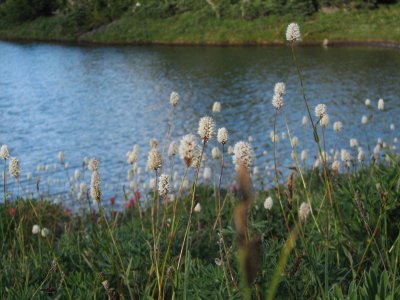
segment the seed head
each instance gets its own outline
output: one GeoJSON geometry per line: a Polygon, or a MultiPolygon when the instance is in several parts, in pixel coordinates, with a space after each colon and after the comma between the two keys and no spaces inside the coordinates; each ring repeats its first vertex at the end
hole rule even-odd
{"type": "Polygon", "coordinates": [[[159,177],[158,190],[160,195],[164,197],[165,197],[168,195],[170,187],[169,186],[169,179],[168,175],[164,174],[161,174],[159,177]]]}
{"type": "Polygon", "coordinates": [[[170,96],[170,102],[173,107],[175,107],[177,104],[179,100],[179,98],[180,98],[178,93],[174,91],[173,91],[170,96]]]}
{"type": "Polygon", "coordinates": [[[228,140],[228,132],[226,128],[223,127],[218,129],[217,139],[220,144],[226,144],[228,140]]]}
{"type": "Polygon", "coordinates": [[[206,142],[210,139],[211,139],[214,134],[215,128],[215,123],[213,119],[211,117],[205,116],[200,119],[199,124],[198,133],[203,141],[206,142]]]}
{"type": "Polygon", "coordinates": [[[184,161],[187,167],[189,167],[192,163],[192,161],[194,157],[196,146],[196,139],[194,135],[190,134],[188,134],[183,137],[180,142],[179,149],[180,158],[184,161]]]}
{"type": "Polygon", "coordinates": [[[194,212],[199,213],[201,212],[201,207],[200,203],[197,203],[195,207],[194,208],[194,212]]]}
{"type": "Polygon", "coordinates": [[[214,103],[212,108],[212,112],[217,113],[219,113],[221,110],[221,103],[217,101],[215,102],[214,103]]]}
{"type": "Polygon", "coordinates": [[[60,163],[63,163],[65,158],[64,152],[62,151],[61,150],[58,154],[58,159],[60,163]]]}
{"type": "Polygon", "coordinates": [[[209,167],[205,167],[204,169],[203,176],[204,180],[206,181],[210,179],[211,177],[211,169],[209,167]]]}
{"type": "Polygon", "coordinates": [[[93,157],[89,162],[88,165],[88,169],[92,172],[97,171],[98,169],[98,162],[96,158],[97,157],[93,157]]]}
{"type": "Polygon", "coordinates": [[[361,119],[361,124],[364,125],[368,123],[368,117],[365,115],[363,115],[361,119]]]}
{"type": "Polygon", "coordinates": [[[13,176],[17,181],[20,175],[20,168],[18,159],[16,157],[12,157],[10,160],[9,165],[9,171],[12,176],[13,176]]]}
{"type": "Polygon", "coordinates": [[[219,149],[216,147],[215,146],[212,150],[212,158],[216,160],[219,159],[219,149]]]}
{"type": "Polygon", "coordinates": [[[286,40],[290,42],[296,42],[301,41],[301,37],[299,25],[296,23],[290,23],[287,28],[286,33],[286,40]]]}
{"type": "Polygon", "coordinates": [[[9,153],[8,146],[4,144],[4,145],[1,146],[0,151],[0,157],[5,160],[9,158],[9,153]]]}
{"type": "Polygon", "coordinates": [[[100,182],[100,177],[97,170],[94,170],[91,177],[91,190],[90,188],[91,195],[93,202],[100,203],[101,199],[100,182]]]}
{"type": "Polygon", "coordinates": [[[315,108],[315,115],[319,118],[321,119],[327,112],[327,108],[325,104],[318,104],[315,108]]]}
{"type": "Polygon", "coordinates": [[[250,144],[247,142],[239,141],[241,142],[236,143],[234,147],[234,149],[233,162],[236,167],[243,166],[247,168],[250,166],[254,156],[254,153],[250,144]]]}
{"type": "Polygon", "coordinates": [[[365,105],[368,107],[371,106],[371,100],[370,99],[366,99],[365,101],[365,105]]]}
{"type": "Polygon", "coordinates": [[[342,123],[343,122],[337,121],[335,123],[334,121],[333,127],[336,132],[340,132],[341,131],[343,126],[342,123]]]}
{"type": "Polygon", "coordinates": [[[32,234],[36,235],[37,234],[41,232],[41,229],[39,225],[35,224],[34,226],[33,224],[32,230],[32,234]]]}
{"type": "Polygon", "coordinates": [[[172,157],[176,155],[178,151],[178,149],[177,145],[175,141],[171,142],[171,143],[168,150],[168,156],[172,157]]]}
{"type": "Polygon", "coordinates": [[[148,154],[147,167],[148,170],[156,170],[160,168],[162,164],[162,160],[161,155],[157,148],[152,148],[149,152],[148,154]]]}

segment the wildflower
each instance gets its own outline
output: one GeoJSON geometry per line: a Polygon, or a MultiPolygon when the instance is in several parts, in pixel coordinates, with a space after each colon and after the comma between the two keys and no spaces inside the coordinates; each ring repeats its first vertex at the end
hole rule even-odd
{"type": "Polygon", "coordinates": [[[199,213],[201,212],[201,207],[200,203],[197,203],[195,207],[194,208],[194,212],[199,213]]]}
{"type": "Polygon", "coordinates": [[[196,145],[195,135],[189,134],[184,136],[180,142],[179,148],[179,152],[181,159],[185,162],[187,167],[189,167],[192,163],[193,158],[195,153],[196,145]]]}
{"type": "Polygon", "coordinates": [[[361,148],[358,153],[358,157],[357,155],[358,160],[360,163],[365,161],[365,158],[366,156],[363,150],[361,148]]]}
{"type": "Polygon", "coordinates": [[[211,169],[209,167],[205,167],[204,169],[203,176],[204,180],[206,181],[210,179],[211,177],[211,169]]]}
{"type": "Polygon", "coordinates": [[[205,155],[203,154],[202,156],[202,152],[200,148],[200,147],[197,146],[194,150],[194,153],[191,165],[194,169],[200,168],[202,161],[205,160],[205,155]]]}
{"type": "Polygon", "coordinates": [[[310,207],[308,203],[304,202],[300,205],[299,212],[299,214],[300,220],[305,221],[306,221],[310,212],[310,207]]]}
{"type": "Polygon", "coordinates": [[[285,84],[281,82],[277,82],[279,83],[276,83],[274,89],[274,93],[272,101],[272,105],[278,110],[282,108],[283,104],[283,96],[285,92],[285,84]]]}
{"type": "Polygon", "coordinates": [[[215,146],[212,150],[212,158],[216,160],[219,159],[219,149],[216,147],[215,146]]]}
{"type": "Polygon", "coordinates": [[[347,150],[343,149],[341,151],[341,159],[343,162],[347,162],[351,160],[351,156],[349,152],[347,150]]]}
{"type": "Polygon", "coordinates": [[[370,99],[366,99],[365,101],[365,105],[368,107],[371,106],[371,102],[370,99]]]}
{"type": "Polygon", "coordinates": [[[222,264],[222,262],[220,258],[215,258],[215,263],[217,266],[221,266],[222,264]]]}
{"type": "Polygon", "coordinates": [[[336,172],[339,172],[340,168],[340,166],[341,166],[339,161],[338,160],[334,160],[332,164],[332,170],[336,172]]]}
{"type": "Polygon", "coordinates": [[[98,169],[98,162],[96,158],[97,157],[95,157],[91,159],[88,164],[88,169],[92,172],[97,171],[98,169]]]}
{"type": "Polygon", "coordinates": [[[157,139],[153,138],[151,140],[150,138],[149,144],[151,148],[156,148],[158,147],[158,143],[157,139]]]}
{"type": "Polygon", "coordinates": [[[159,181],[158,188],[159,194],[164,197],[165,197],[168,195],[169,191],[169,179],[168,175],[164,174],[161,174],[159,177],[159,181]]]}
{"type": "Polygon", "coordinates": [[[254,154],[252,148],[250,144],[246,142],[241,141],[237,143],[236,143],[234,147],[233,163],[237,168],[240,164],[241,165],[247,168],[249,167],[252,161],[254,154]]]}
{"type": "Polygon", "coordinates": [[[340,132],[341,131],[343,126],[342,123],[343,122],[337,121],[335,123],[334,121],[333,127],[336,132],[340,132]]]}
{"type": "Polygon", "coordinates": [[[83,165],[88,165],[89,163],[89,159],[86,155],[83,159],[83,165]]]}
{"type": "Polygon", "coordinates": [[[87,186],[85,182],[81,182],[79,187],[80,191],[82,194],[86,194],[87,190],[87,186]]]}
{"type": "Polygon", "coordinates": [[[301,159],[302,161],[306,161],[307,157],[307,150],[302,150],[301,155],[301,159]]]}
{"type": "Polygon", "coordinates": [[[91,180],[91,189],[90,189],[92,200],[97,203],[100,203],[101,199],[100,182],[100,177],[97,170],[96,170],[92,173],[91,180]]]}
{"type": "Polygon", "coordinates": [[[42,237],[46,237],[50,234],[50,230],[47,228],[43,228],[41,231],[41,235],[42,237]]]}
{"type": "Polygon", "coordinates": [[[110,205],[113,206],[114,206],[116,201],[116,197],[115,196],[111,196],[113,197],[110,197],[110,205]]]}
{"type": "Polygon", "coordinates": [[[217,141],[221,144],[226,144],[228,140],[228,132],[226,128],[223,127],[218,129],[217,137],[217,141]]]}
{"type": "Polygon", "coordinates": [[[273,206],[273,199],[270,197],[268,197],[264,202],[264,208],[267,210],[271,210],[273,206]]]}
{"type": "Polygon", "coordinates": [[[74,176],[77,181],[81,180],[80,179],[80,172],[77,168],[74,173],[74,176]]]}
{"type": "Polygon", "coordinates": [[[17,158],[13,157],[10,159],[9,166],[9,171],[12,176],[13,176],[17,181],[20,175],[20,171],[19,162],[17,158]]]}
{"type": "Polygon", "coordinates": [[[4,145],[1,146],[0,151],[0,157],[5,160],[9,158],[9,153],[8,146],[4,144],[4,145]]]}
{"type": "Polygon", "coordinates": [[[303,116],[302,121],[302,125],[306,126],[308,123],[308,117],[307,116],[303,116]]]}
{"type": "Polygon", "coordinates": [[[135,144],[132,151],[128,151],[127,155],[127,159],[128,163],[132,165],[137,162],[139,153],[139,146],[136,144],[135,144]]]}
{"type": "Polygon", "coordinates": [[[379,99],[378,104],[378,109],[382,111],[384,110],[384,100],[383,99],[379,99]]]}
{"type": "Polygon", "coordinates": [[[327,112],[327,108],[325,104],[318,104],[315,108],[315,114],[318,118],[322,118],[327,112]]]}
{"type": "Polygon", "coordinates": [[[160,152],[156,148],[152,148],[149,152],[148,155],[147,166],[148,170],[156,170],[160,168],[162,164],[162,161],[160,152]]]}
{"type": "Polygon", "coordinates": [[[368,123],[368,117],[365,115],[363,115],[361,119],[361,124],[364,125],[368,123]]]}
{"type": "Polygon", "coordinates": [[[291,140],[292,146],[293,148],[297,147],[298,143],[298,139],[295,135],[291,140]]]}
{"type": "Polygon", "coordinates": [[[168,150],[168,156],[170,156],[171,157],[176,155],[178,151],[178,149],[177,145],[175,141],[171,142],[171,143],[168,150]]]}
{"type": "Polygon", "coordinates": [[[358,147],[358,143],[357,139],[353,138],[351,139],[350,140],[350,147],[353,148],[358,147]]]}
{"type": "Polygon", "coordinates": [[[292,42],[294,42],[301,41],[301,37],[299,25],[296,23],[290,23],[287,28],[286,33],[286,37],[287,41],[292,42]]]}
{"type": "Polygon", "coordinates": [[[219,113],[221,110],[221,103],[217,101],[215,102],[214,103],[212,108],[212,112],[217,113],[219,113]]]}
{"type": "Polygon", "coordinates": [[[324,114],[322,117],[320,123],[321,121],[321,126],[325,128],[328,126],[329,120],[329,116],[328,114],[324,114]]]}
{"type": "Polygon", "coordinates": [[[170,102],[173,107],[175,107],[177,104],[179,100],[179,98],[180,98],[178,93],[174,91],[173,91],[170,96],[170,102]]]}
{"type": "Polygon", "coordinates": [[[200,119],[199,124],[198,133],[203,141],[206,142],[214,135],[215,126],[215,122],[214,121],[211,117],[205,116],[200,119]]]}
{"type": "Polygon", "coordinates": [[[395,126],[392,122],[392,124],[390,124],[390,130],[393,131],[395,130],[395,126]]]}
{"type": "Polygon", "coordinates": [[[60,151],[58,154],[58,159],[60,163],[63,163],[64,161],[65,156],[63,151],[60,151]]]}
{"type": "Polygon", "coordinates": [[[39,225],[35,224],[34,226],[33,224],[32,230],[32,234],[35,234],[33,235],[40,233],[41,231],[41,229],[39,225]]]}

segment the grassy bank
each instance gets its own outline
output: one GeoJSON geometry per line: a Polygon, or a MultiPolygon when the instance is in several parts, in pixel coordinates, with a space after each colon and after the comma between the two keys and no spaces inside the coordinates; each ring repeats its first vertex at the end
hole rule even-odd
{"type": "Polygon", "coordinates": [[[248,215],[248,237],[256,242],[250,245],[251,256],[246,269],[252,277],[248,286],[244,281],[240,266],[240,240],[234,228],[234,212],[241,194],[223,191],[222,195],[226,202],[222,215],[222,231],[211,229],[216,217],[216,191],[213,187],[199,186],[197,196],[202,206],[200,212],[196,212],[189,235],[191,243],[190,254],[185,260],[182,269],[177,268],[180,249],[180,243],[184,237],[190,203],[190,193],[183,197],[177,205],[176,233],[171,245],[168,238],[173,220],[173,203],[162,205],[160,213],[161,233],[158,247],[159,263],[164,263],[161,258],[168,257],[163,273],[158,274],[152,253],[152,214],[150,210],[139,212],[137,205],[118,213],[108,210],[108,219],[124,268],[120,263],[117,253],[109,234],[109,227],[98,213],[72,217],[61,205],[53,205],[45,201],[33,201],[32,206],[25,199],[12,204],[13,214],[2,204],[0,223],[1,227],[0,238],[2,253],[0,279],[1,298],[14,299],[44,299],[48,296],[66,299],[69,292],[73,299],[105,298],[107,294],[103,282],[107,280],[110,294],[143,299],[157,298],[159,277],[164,276],[163,293],[165,298],[188,299],[206,298],[219,299],[243,299],[248,287],[253,299],[266,299],[275,279],[279,280],[276,297],[280,299],[314,299],[325,295],[333,299],[344,299],[346,295],[357,295],[358,299],[374,299],[378,295],[383,299],[396,299],[400,296],[398,262],[399,252],[400,167],[399,160],[392,160],[388,164],[372,165],[352,174],[333,176],[334,211],[328,212],[323,208],[327,200],[322,173],[316,170],[307,172],[305,178],[309,185],[316,223],[309,214],[306,221],[301,221],[299,210],[301,202],[306,198],[301,180],[296,179],[293,186],[294,196],[291,209],[285,199],[284,206],[291,227],[300,226],[295,238],[293,251],[287,253],[287,261],[281,268],[277,278],[276,271],[285,252],[288,233],[283,221],[276,189],[256,193],[248,215]],[[31,232],[34,224],[39,224],[38,217],[42,227],[49,227],[50,233],[46,238],[31,232]],[[335,213],[338,221],[326,232],[323,225],[335,213]],[[264,208],[264,200],[269,196],[273,198],[273,204],[271,210],[264,208]],[[221,261],[222,245],[218,232],[223,235],[227,251],[221,261]],[[51,263],[56,256],[60,266],[59,270],[51,263]],[[326,253],[326,235],[329,235],[329,249],[326,253]],[[324,286],[326,279],[329,287],[327,295],[324,286]]]}
{"type": "Polygon", "coordinates": [[[319,12],[309,17],[273,16],[262,17],[252,20],[216,18],[211,15],[196,14],[195,12],[189,12],[163,19],[138,18],[133,15],[126,15],[108,24],[97,25],[90,28],[84,28],[75,26],[70,19],[62,15],[51,17],[42,17],[33,21],[16,24],[9,24],[4,21],[0,21],[0,38],[7,39],[84,42],[129,44],[134,43],[196,44],[274,44],[284,44],[284,32],[288,23],[295,20],[301,24],[303,40],[309,43],[320,43],[326,38],[331,41],[348,42],[383,42],[400,43],[400,30],[398,24],[398,19],[400,15],[400,4],[395,5],[383,6],[374,10],[340,10],[328,13],[319,12]]]}

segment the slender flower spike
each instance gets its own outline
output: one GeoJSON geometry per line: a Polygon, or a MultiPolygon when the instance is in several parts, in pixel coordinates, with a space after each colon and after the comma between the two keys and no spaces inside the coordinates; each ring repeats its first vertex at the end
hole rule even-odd
{"type": "Polygon", "coordinates": [[[168,175],[164,174],[162,174],[159,176],[159,180],[158,189],[159,193],[162,197],[166,197],[168,195],[170,187],[169,186],[169,179],[168,175]]]}
{"type": "Polygon", "coordinates": [[[241,141],[237,143],[236,143],[234,147],[234,154],[232,158],[233,160],[234,165],[237,167],[241,165],[247,168],[250,166],[254,156],[254,153],[250,144],[246,142],[241,141]]]}
{"type": "Polygon", "coordinates": [[[19,162],[17,158],[13,157],[10,159],[9,166],[9,171],[12,176],[13,176],[17,181],[20,175],[20,171],[19,162]]]}
{"type": "Polygon", "coordinates": [[[35,224],[34,226],[33,224],[32,230],[32,234],[36,235],[37,234],[41,232],[41,229],[39,225],[35,224]]]}
{"type": "Polygon", "coordinates": [[[176,155],[178,151],[178,149],[177,145],[175,141],[171,142],[171,143],[169,147],[168,154],[168,156],[172,157],[176,155]]]}
{"type": "Polygon", "coordinates": [[[287,41],[292,42],[296,42],[301,41],[301,37],[299,25],[296,23],[290,23],[287,28],[286,33],[286,37],[287,41]]]}
{"type": "Polygon", "coordinates": [[[162,161],[160,152],[156,148],[152,148],[149,152],[148,154],[148,158],[147,163],[148,170],[156,170],[160,168],[162,164],[162,161]]]}
{"type": "Polygon", "coordinates": [[[318,104],[315,108],[315,115],[319,118],[321,119],[327,112],[327,108],[325,104],[318,104]]]}
{"type": "Polygon", "coordinates": [[[0,151],[0,157],[5,160],[9,158],[9,153],[8,146],[4,144],[4,145],[1,146],[0,151]]]}
{"type": "Polygon", "coordinates": [[[179,98],[180,98],[178,93],[174,91],[173,91],[170,96],[170,102],[173,107],[175,107],[177,104],[179,100],[179,98]]]}
{"type": "Polygon", "coordinates": [[[194,212],[199,213],[201,212],[201,207],[200,203],[197,203],[195,207],[194,208],[194,212]]]}
{"type": "Polygon", "coordinates": [[[310,212],[310,207],[308,203],[304,202],[300,205],[299,212],[300,220],[305,221],[306,221],[310,212]]]}
{"type": "Polygon", "coordinates": [[[381,111],[385,110],[384,109],[384,100],[383,99],[379,99],[378,104],[378,109],[381,111]]]}
{"type": "Polygon", "coordinates": [[[226,128],[223,127],[218,129],[217,139],[220,144],[226,144],[228,140],[228,132],[226,128]]]}
{"type": "Polygon", "coordinates": [[[100,203],[101,199],[100,182],[100,178],[97,170],[96,170],[92,173],[91,180],[91,190],[90,188],[91,195],[93,202],[100,203]]]}
{"type": "Polygon", "coordinates": [[[270,197],[268,197],[264,202],[264,208],[267,210],[271,210],[273,206],[273,199],[270,197]]]}
{"type": "Polygon", "coordinates": [[[335,123],[334,121],[333,127],[336,132],[340,132],[341,131],[343,126],[342,123],[343,122],[337,121],[335,123]]]}
{"type": "Polygon", "coordinates": [[[196,146],[196,139],[194,135],[190,134],[188,134],[183,137],[180,142],[179,149],[179,153],[180,157],[185,163],[188,168],[192,163],[195,154],[196,146]]]}
{"type": "Polygon", "coordinates": [[[58,159],[60,163],[63,163],[65,158],[64,152],[62,151],[61,150],[58,154],[58,159]]]}
{"type": "Polygon", "coordinates": [[[221,103],[217,101],[215,102],[214,103],[212,108],[212,112],[217,113],[219,113],[221,110],[221,103]]]}
{"type": "Polygon", "coordinates": [[[98,170],[98,162],[95,156],[94,158],[89,161],[88,166],[89,171],[93,172],[98,170]]]}
{"type": "Polygon", "coordinates": [[[199,124],[198,133],[203,141],[206,142],[210,139],[211,139],[214,134],[215,128],[215,124],[214,120],[210,117],[209,116],[205,116],[200,119],[199,124]]]}
{"type": "Polygon", "coordinates": [[[275,84],[274,91],[274,95],[272,100],[272,104],[275,108],[276,110],[280,110],[283,106],[283,96],[285,92],[285,85],[283,82],[279,82],[275,84]]]}

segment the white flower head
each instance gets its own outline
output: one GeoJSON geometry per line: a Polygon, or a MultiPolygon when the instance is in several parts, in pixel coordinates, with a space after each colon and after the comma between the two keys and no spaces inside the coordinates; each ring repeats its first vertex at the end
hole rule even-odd
{"type": "Polygon", "coordinates": [[[319,118],[321,119],[326,113],[327,115],[327,108],[325,104],[318,104],[315,108],[315,115],[319,118]]]}
{"type": "Polygon", "coordinates": [[[211,171],[210,167],[206,167],[204,168],[203,177],[205,181],[206,181],[210,179],[211,177],[211,171]]]}
{"type": "Polygon", "coordinates": [[[9,172],[14,178],[18,180],[18,179],[20,175],[20,170],[19,161],[16,157],[12,157],[10,160],[9,165],[9,172]]]}
{"type": "Polygon", "coordinates": [[[170,102],[173,107],[175,107],[177,104],[179,100],[179,98],[180,98],[178,93],[174,91],[173,91],[170,96],[170,102]]]}
{"type": "Polygon", "coordinates": [[[306,161],[307,159],[307,150],[302,150],[301,155],[301,159],[302,161],[306,161]]]}
{"type": "Polygon", "coordinates": [[[273,206],[273,199],[270,197],[268,197],[264,202],[264,208],[267,210],[271,210],[273,206]]]}
{"type": "Polygon", "coordinates": [[[365,115],[363,115],[361,119],[361,124],[364,125],[368,123],[368,117],[365,115]]]}
{"type": "Polygon", "coordinates": [[[301,41],[301,37],[300,28],[298,24],[296,23],[290,23],[287,28],[286,33],[286,40],[290,42],[296,42],[301,41]]]}
{"type": "Polygon", "coordinates": [[[194,157],[195,153],[196,145],[197,145],[195,136],[191,134],[188,134],[183,137],[180,142],[179,149],[180,158],[185,162],[186,166],[190,166],[194,157]]]}
{"type": "Polygon", "coordinates": [[[200,203],[197,203],[195,207],[194,208],[194,212],[199,213],[201,212],[201,207],[200,203]]]}
{"type": "Polygon", "coordinates": [[[178,149],[177,145],[175,141],[171,142],[171,143],[168,150],[168,156],[170,156],[171,157],[176,155],[178,151],[178,149]]]}
{"type": "Polygon", "coordinates": [[[392,124],[390,124],[390,130],[393,131],[395,130],[395,126],[392,122],[392,124]]]}
{"type": "Polygon", "coordinates": [[[87,186],[85,182],[81,182],[79,186],[80,191],[82,194],[86,194],[87,192],[87,186]]]}
{"type": "Polygon", "coordinates": [[[340,168],[340,166],[341,166],[339,161],[338,160],[334,160],[332,164],[332,170],[338,172],[339,172],[340,168]]]}
{"type": "Polygon", "coordinates": [[[80,179],[80,173],[79,169],[76,169],[74,172],[74,176],[77,181],[81,180],[80,179]]]}
{"type": "Polygon", "coordinates": [[[366,99],[365,101],[365,105],[368,107],[371,106],[371,100],[370,99],[366,99]]]}
{"type": "Polygon", "coordinates": [[[217,113],[219,113],[221,110],[221,103],[217,101],[215,102],[214,103],[212,108],[212,112],[217,113]]]}
{"type": "Polygon", "coordinates": [[[308,123],[308,117],[307,116],[303,116],[302,121],[302,125],[306,126],[308,123]]]}
{"type": "Polygon", "coordinates": [[[9,153],[8,146],[4,144],[4,145],[1,146],[0,151],[0,157],[3,159],[8,159],[10,155],[9,153]]]}
{"type": "Polygon", "coordinates": [[[299,212],[299,214],[300,220],[305,221],[306,221],[310,212],[310,207],[308,203],[304,202],[300,205],[299,212]]]}
{"type": "Polygon", "coordinates": [[[148,170],[156,170],[160,168],[162,164],[162,160],[161,155],[157,148],[152,148],[149,152],[148,154],[147,167],[148,170]]]}
{"type": "Polygon", "coordinates": [[[32,234],[36,235],[37,234],[41,232],[41,229],[39,225],[35,224],[34,226],[33,224],[32,230],[32,234]]]}
{"type": "Polygon", "coordinates": [[[249,168],[253,159],[254,155],[254,154],[253,150],[251,146],[248,142],[241,141],[237,143],[236,143],[234,147],[233,164],[237,167],[240,165],[249,168]]]}
{"type": "Polygon", "coordinates": [[[291,143],[293,147],[293,148],[297,147],[298,143],[299,142],[297,137],[295,135],[293,138],[292,136],[291,143]]]}
{"type": "Polygon", "coordinates": [[[98,162],[95,156],[94,158],[93,158],[89,161],[88,166],[89,171],[93,172],[98,170],[98,162]]]}
{"type": "Polygon", "coordinates": [[[223,127],[218,129],[217,139],[220,144],[226,144],[228,140],[228,132],[226,128],[223,127]]]}
{"type": "Polygon", "coordinates": [[[213,147],[212,152],[212,158],[215,160],[219,159],[220,154],[219,153],[219,149],[217,147],[213,147]]]}
{"type": "Polygon", "coordinates": [[[378,104],[378,109],[381,111],[385,110],[384,109],[384,100],[383,99],[379,99],[378,104]]]}
{"type": "Polygon", "coordinates": [[[214,120],[210,117],[208,116],[204,116],[206,117],[202,117],[199,122],[198,134],[199,134],[202,140],[206,142],[211,139],[214,134],[215,128],[215,124],[214,120]]]}
{"type": "Polygon", "coordinates": [[[365,161],[366,156],[364,151],[362,150],[364,149],[360,149],[358,152],[358,154],[357,158],[360,163],[365,161]]]}
{"type": "Polygon", "coordinates": [[[50,234],[50,230],[47,228],[43,228],[41,231],[41,235],[42,237],[46,237],[50,234]]]}
{"type": "Polygon", "coordinates": [[[63,163],[65,158],[64,152],[62,151],[61,150],[58,154],[58,159],[60,163],[63,163]]]}
{"type": "Polygon", "coordinates": [[[272,101],[272,105],[278,110],[282,108],[283,106],[283,96],[285,92],[285,84],[282,82],[278,82],[277,84],[276,82],[274,89],[274,93],[272,101]]]}
{"type": "Polygon", "coordinates": [[[158,142],[156,138],[152,138],[151,140],[150,138],[149,144],[151,148],[157,148],[158,146],[158,142]]]}
{"type": "Polygon", "coordinates": [[[165,197],[168,195],[170,188],[169,183],[169,179],[168,175],[164,174],[161,174],[159,177],[158,190],[160,195],[164,197],[165,197]]]}
{"type": "Polygon", "coordinates": [[[336,132],[340,132],[341,131],[343,126],[342,123],[343,122],[337,121],[335,123],[334,121],[333,127],[336,132]]]}
{"type": "Polygon", "coordinates": [[[91,184],[90,188],[91,195],[93,202],[98,203],[100,203],[101,199],[100,181],[100,177],[98,171],[96,170],[92,173],[91,180],[91,184]]]}

